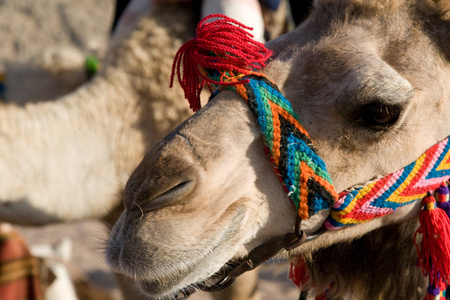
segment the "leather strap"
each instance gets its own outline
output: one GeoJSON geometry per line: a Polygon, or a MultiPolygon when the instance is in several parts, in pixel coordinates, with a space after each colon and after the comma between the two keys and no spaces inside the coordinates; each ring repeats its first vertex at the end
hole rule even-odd
{"type": "Polygon", "coordinates": [[[252,250],[243,261],[234,267],[226,268],[223,273],[218,275],[217,278],[210,278],[207,283],[204,282],[197,285],[201,290],[209,292],[218,291],[228,287],[232,285],[237,277],[246,272],[252,270],[280,252],[282,250],[290,251],[296,248],[306,241],[306,235],[300,228],[301,218],[297,216],[294,232],[289,233],[285,236],[280,238],[276,238],[261,245],[252,250]]]}

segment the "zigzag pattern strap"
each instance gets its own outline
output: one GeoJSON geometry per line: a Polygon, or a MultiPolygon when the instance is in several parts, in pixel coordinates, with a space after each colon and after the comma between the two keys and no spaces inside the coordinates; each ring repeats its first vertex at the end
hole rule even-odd
{"type": "Polygon", "coordinates": [[[338,201],[333,205],[330,215],[324,225],[327,229],[336,229],[346,225],[358,224],[393,212],[397,208],[412,203],[425,197],[427,192],[437,190],[444,181],[450,180],[450,147],[449,136],[447,138],[430,148],[414,162],[402,169],[377,180],[363,187],[340,193],[338,201]]]}
{"type": "Polygon", "coordinates": [[[262,75],[245,76],[248,82],[231,88],[244,98],[253,112],[264,136],[267,155],[269,156],[276,172],[288,195],[295,205],[301,218],[306,219],[321,210],[330,208],[338,197],[326,168],[325,163],[317,154],[307,133],[300,123],[299,119],[288,100],[283,96],[275,85],[262,75]]]}

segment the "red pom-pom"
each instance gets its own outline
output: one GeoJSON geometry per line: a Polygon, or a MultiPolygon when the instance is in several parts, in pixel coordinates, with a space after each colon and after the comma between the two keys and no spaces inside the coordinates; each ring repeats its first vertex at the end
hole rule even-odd
{"type": "Polygon", "coordinates": [[[264,44],[253,40],[253,36],[247,31],[253,29],[237,21],[224,15],[215,14],[207,17],[200,21],[196,31],[196,37],[183,44],[176,54],[174,59],[170,81],[170,87],[172,87],[175,73],[189,103],[191,108],[195,111],[199,110],[201,106],[200,101],[200,93],[205,84],[210,87],[210,84],[223,85],[234,85],[244,83],[249,81],[240,81],[233,76],[238,77],[243,74],[249,74],[253,68],[260,69],[273,52],[265,48],[264,44]],[[217,80],[212,78],[208,71],[210,72],[216,69],[220,75],[217,80]],[[205,22],[212,18],[219,18],[209,23],[205,22]]]}
{"type": "Polygon", "coordinates": [[[306,262],[302,256],[297,256],[291,261],[290,265],[290,269],[289,278],[300,288],[305,288],[306,285],[309,279],[309,276],[307,272],[306,262]]]}
{"type": "Polygon", "coordinates": [[[443,282],[448,283],[450,272],[450,221],[446,213],[441,209],[437,207],[434,197],[430,194],[422,200],[423,208],[419,215],[420,223],[420,228],[415,232],[414,241],[418,252],[419,260],[418,264],[422,269],[424,274],[430,276],[430,282],[435,285],[438,285],[443,282]],[[422,235],[422,240],[419,247],[416,241],[418,233],[422,235]]]}

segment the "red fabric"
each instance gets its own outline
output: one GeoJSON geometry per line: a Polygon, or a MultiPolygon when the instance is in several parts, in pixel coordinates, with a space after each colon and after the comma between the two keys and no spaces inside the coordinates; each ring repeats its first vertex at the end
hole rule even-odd
{"type": "Polygon", "coordinates": [[[435,198],[431,195],[429,195],[422,200],[423,208],[419,215],[420,227],[416,232],[414,238],[414,242],[418,252],[419,260],[418,265],[422,268],[424,275],[429,275],[431,284],[438,285],[443,282],[447,282],[450,274],[450,221],[446,213],[441,209],[436,207],[435,198]],[[422,239],[419,247],[416,241],[418,233],[422,235],[422,239]]]}
{"type": "Polygon", "coordinates": [[[39,275],[40,261],[31,255],[26,244],[19,234],[13,231],[5,232],[0,231],[0,300],[34,300],[43,299],[43,294],[39,275]]]}
{"type": "Polygon", "coordinates": [[[305,261],[303,257],[299,255],[295,257],[295,258],[291,260],[289,277],[297,286],[303,290],[304,290],[309,279],[307,268],[305,261]]]}

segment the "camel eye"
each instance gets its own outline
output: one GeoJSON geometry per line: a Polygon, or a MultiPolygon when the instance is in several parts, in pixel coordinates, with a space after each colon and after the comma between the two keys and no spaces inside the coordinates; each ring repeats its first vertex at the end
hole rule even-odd
{"type": "Polygon", "coordinates": [[[377,130],[381,130],[386,129],[395,124],[399,118],[401,111],[401,105],[390,105],[383,103],[378,102],[374,102],[367,105],[363,107],[359,114],[359,122],[372,129],[377,130]]]}

